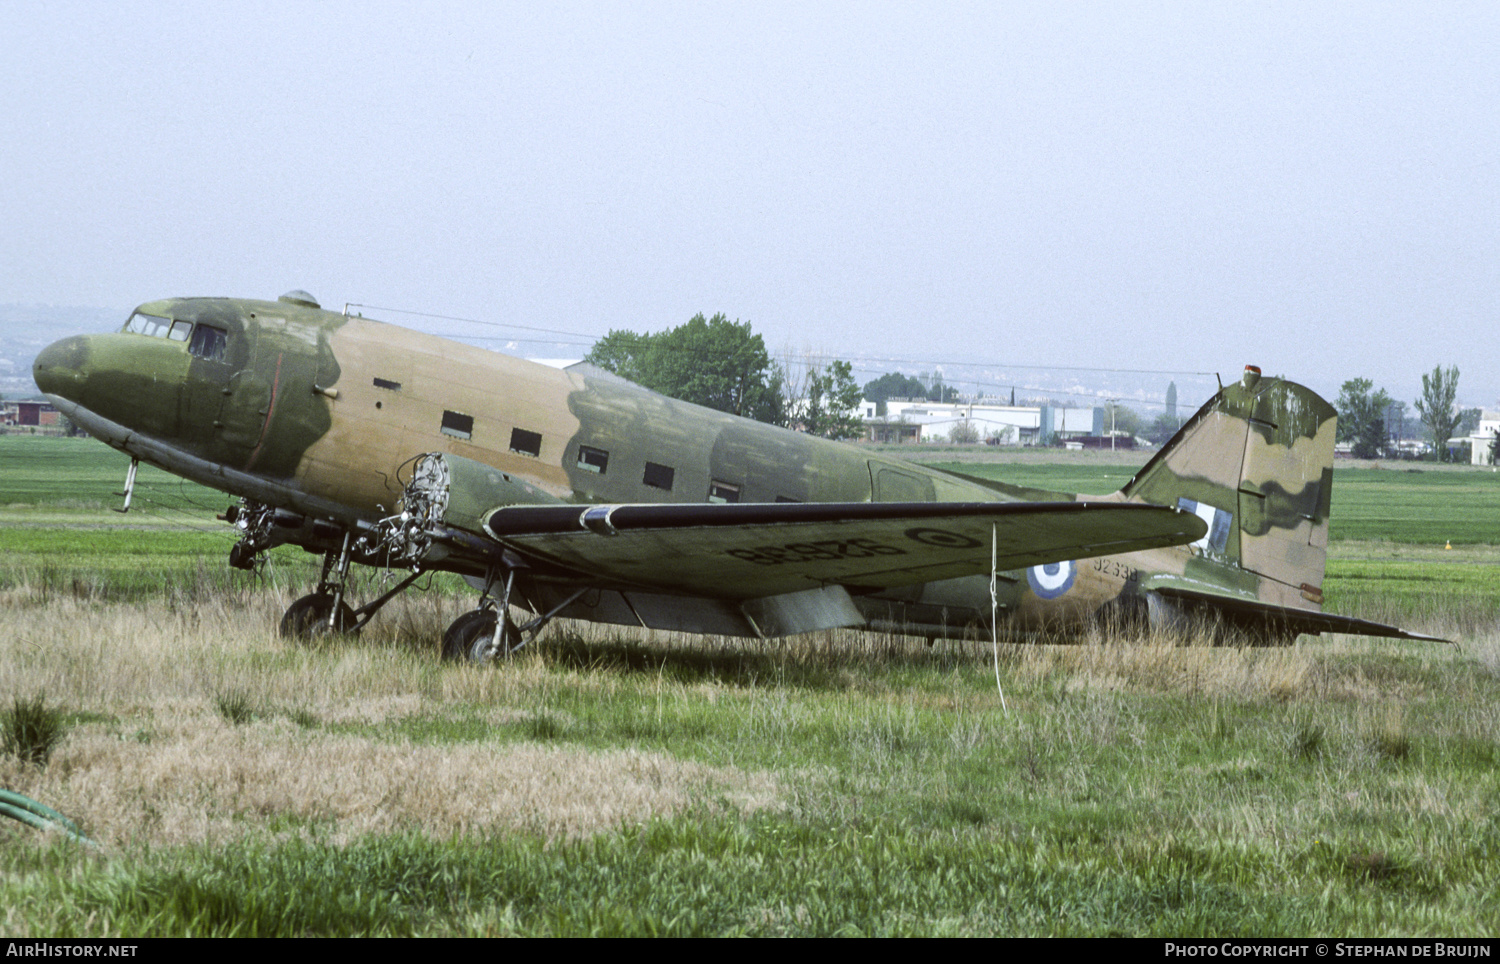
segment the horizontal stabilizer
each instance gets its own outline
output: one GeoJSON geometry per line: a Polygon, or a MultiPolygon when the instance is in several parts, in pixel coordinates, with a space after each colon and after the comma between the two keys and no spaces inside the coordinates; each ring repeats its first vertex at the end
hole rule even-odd
{"type": "Polygon", "coordinates": [[[535,561],[572,570],[600,586],[646,588],[723,599],[753,599],[834,584],[873,590],[984,573],[991,569],[992,541],[998,569],[1015,569],[1052,562],[1184,544],[1202,537],[1207,528],[1198,516],[1175,509],[1136,504],[1063,502],[1055,503],[873,503],[677,504],[566,506],[505,506],[485,514],[482,527],[490,537],[535,561]]]}
{"type": "Polygon", "coordinates": [[[1210,611],[1232,622],[1243,621],[1262,628],[1271,627],[1283,628],[1290,632],[1311,634],[1336,633],[1437,642],[1450,642],[1442,638],[1409,632],[1389,625],[1342,615],[1306,610],[1291,609],[1255,600],[1220,595],[1174,586],[1154,586],[1151,590],[1166,598],[1185,604],[1189,609],[1210,611]]]}

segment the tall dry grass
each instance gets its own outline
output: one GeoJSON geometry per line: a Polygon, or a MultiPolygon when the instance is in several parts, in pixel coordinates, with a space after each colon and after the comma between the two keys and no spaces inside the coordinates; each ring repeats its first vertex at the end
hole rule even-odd
{"type": "MultiPolygon", "coordinates": [[[[983,694],[993,655],[987,640],[928,642],[899,634],[835,630],[782,640],[746,641],[557,622],[539,647],[497,669],[440,663],[436,641],[461,604],[450,595],[410,593],[394,601],[358,638],[308,648],[279,639],[274,630],[293,593],[177,587],[150,601],[118,602],[24,583],[0,593],[0,696],[42,694],[75,716],[74,729],[46,769],[0,762],[0,781],[82,819],[88,831],[113,846],[154,845],[257,834],[314,833],[337,839],[365,832],[414,827],[437,836],[505,826],[551,835],[578,835],[700,806],[760,809],[805,792],[763,773],[686,761],[660,749],[595,751],[549,738],[567,729],[566,699],[646,701],[633,726],[655,747],[671,746],[672,722],[720,701],[770,747],[813,729],[840,731],[865,761],[861,780],[920,779],[920,756],[948,748],[961,757],[1001,742],[1016,748],[1020,780],[1036,779],[1048,754],[1147,739],[1150,731],[1122,697],[1140,693],[1181,700],[1185,722],[1209,743],[1232,738],[1234,705],[1284,704],[1290,709],[1278,740],[1288,757],[1364,767],[1400,758],[1413,728],[1401,706],[1429,684],[1396,665],[1410,643],[1349,638],[1308,640],[1281,649],[1215,646],[1216,639],[1107,627],[1072,645],[1002,645],[997,658],[1016,724],[1000,711],[999,693],[983,694]],[[953,714],[937,746],[921,728],[920,712],[953,714]],[[849,697],[801,704],[797,689],[849,697]],[[411,736],[422,728],[459,735],[429,739],[411,736]],[[870,717],[871,699],[886,715],[870,717]],[[1323,712],[1346,703],[1354,712],[1323,712]]],[[[1428,647],[1425,660],[1500,674],[1500,633],[1469,638],[1461,647],[1428,647]]],[[[1500,740],[1495,708],[1474,705],[1464,726],[1480,746],[1500,740]]],[[[806,752],[788,748],[792,768],[806,766],[806,752]]]]}
{"type": "Polygon", "coordinates": [[[46,768],[0,759],[0,783],[75,816],[95,839],[114,846],[148,846],[217,840],[257,833],[320,833],[335,839],[372,831],[419,829],[439,836],[491,828],[520,828],[551,836],[585,834],[699,806],[765,807],[777,801],[777,783],[768,776],[697,764],[657,752],[597,751],[514,740],[514,733],[483,732],[537,716],[553,681],[536,655],[516,659],[503,670],[439,664],[435,650],[454,600],[416,595],[395,602],[358,639],[331,641],[311,650],[276,637],[275,630],[286,594],[226,594],[187,605],[175,598],[129,605],[49,592],[45,599],[23,587],[0,596],[0,693],[43,694],[78,720],[46,768]],[[391,730],[408,720],[448,721],[459,711],[479,734],[462,742],[416,742],[391,730]],[[244,707],[239,725],[222,710],[229,699],[244,707]]]}

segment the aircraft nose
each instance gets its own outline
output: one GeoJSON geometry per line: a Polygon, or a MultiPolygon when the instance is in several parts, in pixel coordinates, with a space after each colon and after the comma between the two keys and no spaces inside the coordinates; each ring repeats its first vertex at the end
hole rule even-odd
{"type": "Polygon", "coordinates": [[[89,342],[85,336],[75,336],[60,340],[46,347],[36,358],[33,365],[33,380],[44,393],[74,400],[84,380],[84,371],[89,355],[89,342]]]}

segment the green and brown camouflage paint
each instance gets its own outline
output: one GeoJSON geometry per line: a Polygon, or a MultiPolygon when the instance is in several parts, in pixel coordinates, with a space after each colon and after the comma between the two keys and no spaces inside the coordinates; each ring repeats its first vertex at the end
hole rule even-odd
{"type": "MultiPolygon", "coordinates": [[[[1029,501],[1074,498],[958,476],[673,400],[595,370],[559,370],[369,319],[321,310],[310,299],[287,295],[277,302],[198,297],[149,302],[137,312],[221,328],[229,337],[222,362],[193,356],[184,342],[128,332],[64,339],[40,354],[34,371],[43,389],[212,464],[248,473],[372,521],[390,513],[402,493],[403,467],[423,452],[443,452],[502,473],[516,501],[590,503],[704,502],[728,485],[742,502],[1029,501]],[[650,484],[651,466],[671,468],[670,482],[650,484]]],[[[1078,625],[1110,607],[1141,607],[1152,592],[1173,587],[1315,611],[1320,607],[1331,481],[1334,410],[1306,387],[1251,372],[1210,400],[1113,500],[1188,507],[1210,522],[1210,535],[1195,545],[999,574],[1000,606],[1014,629],[1028,631],[1078,625]]],[[[990,617],[989,579],[967,577],[861,596],[855,601],[871,621],[931,635],[958,635],[990,617]]],[[[476,519],[488,507],[476,503],[463,511],[476,519]]]]}

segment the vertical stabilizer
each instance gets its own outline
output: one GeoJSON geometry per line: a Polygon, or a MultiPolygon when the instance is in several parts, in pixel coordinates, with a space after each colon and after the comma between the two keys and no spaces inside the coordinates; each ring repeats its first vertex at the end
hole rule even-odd
{"type": "Polygon", "coordinates": [[[1326,556],[1336,412],[1326,401],[1306,387],[1278,378],[1262,378],[1258,369],[1249,366],[1241,382],[1226,387],[1190,418],[1173,438],[1120,492],[1126,500],[1181,507],[1198,513],[1210,527],[1207,535],[1190,547],[1195,558],[1188,575],[1234,595],[1249,595],[1279,607],[1319,609],[1326,556]]]}

